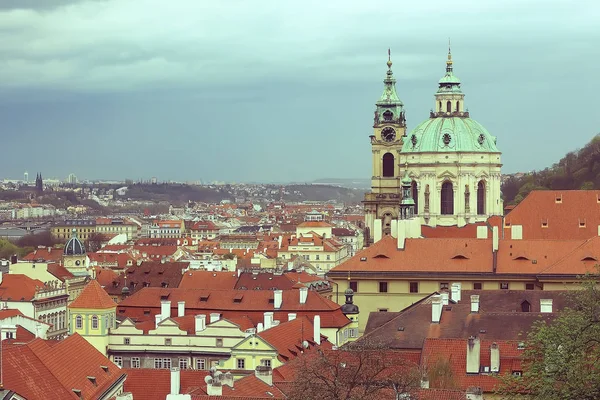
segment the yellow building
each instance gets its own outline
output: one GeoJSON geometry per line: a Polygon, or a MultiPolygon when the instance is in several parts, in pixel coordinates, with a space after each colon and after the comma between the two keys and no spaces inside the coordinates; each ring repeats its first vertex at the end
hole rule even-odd
{"type": "Polygon", "coordinates": [[[580,275],[593,271],[600,257],[600,237],[584,240],[518,240],[498,239],[496,227],[492,239],[483,236],[479,239],[449,238],[397,238],[387,236],[328,273],[327,278],[334,281],[340,291],[350,288],[354,293],[354,301],[364,317],[359,321],[359,331],[363,332],[370,312],[383,311],[399,311],[415,303],[434,292],[459,292],[463,290],[561,290],[573,288],[580,275]]]}
{"type": "Polygon", "coordinates": [[[101,218],[96,218],[95,231],[96,232],[103,235],[108,237],[112,237],[123,234],[127,236],[127,241],[134,240],[138,238],[138,226],[130,221],[121,219],[101,218]]]}
{"type": "Polygon", "coordinates": [[[108,295],[96,281],[92,280],[86,287],[76,300],[68,306],[70,326],[70,334],[78,333],[83,337],[99,351],[106,356],[109,342],[109,330],[115,327],[116,323],[116,309],[117,305],[108,295]]]}
{"type": "Polygon", "coordinates": [[[72,237],[74,231],[81,240],[86,241],[92,234],[96,232],[96,227],[95,220],[66,220],[64,221],[55,223],[51,229],[51,233],[54,238],[60,241],[65,241],[72,237]]]}

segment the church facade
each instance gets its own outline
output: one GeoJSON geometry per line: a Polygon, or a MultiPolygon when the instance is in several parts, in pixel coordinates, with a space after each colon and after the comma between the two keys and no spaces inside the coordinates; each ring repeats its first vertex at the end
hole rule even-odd
{"type": "Polygon", "coordinates": [[[371,137],[373,174],[371,192],[364,195],[365,221],[371,243],[383,236],[391,234],[396,220],[400,217],[401,201],[409,195],[414,203],[414,214],[422,224],[432,226],[458,226],[487,220],[491,215],[503,215],[503,206],[501,195],[501,154],[496,145],[496,139],[480,124],[471,118],[465,104],[460,80],[454,75],[452,57],[449,49],[445,75],[439,80],[433,108],[428,119],[418,125],[407,135],[403,104],[397,96],[390,59],[384,85],[384,93],[376,105],[374,131],[371,137]],[[411,190],[402,192],[402,177],[410,180],[411,190]]]}

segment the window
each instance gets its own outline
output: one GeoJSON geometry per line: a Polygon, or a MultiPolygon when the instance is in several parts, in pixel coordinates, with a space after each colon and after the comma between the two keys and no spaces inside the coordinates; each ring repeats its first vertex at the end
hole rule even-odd
{"type": "Polygon", "coordinates": [[[157,369],[162,369],[163,367],[162,359],[158,358],[155,358],[154,361],[154,368],[157,369]]]}
{"type": "Polygon", "coordinates": [[[318,255],[315,255],[315,260],[317,260],[317,262],[320,258],[320,255],[316,254],[318,255]]]}
{"type": "Polygon", "coordinates": [[[261,361],[261,365],[265,366],[266,367],[271,367],[271,359],[262,359],[261,361]]]}
{"type": "Polygon", "coordinates": [[[121,356],[116,356],[113,358],[113,362],[119,367],[122,367],[123,365],[123,360],[121,356]]]}
{"type": "Polygon", "coordinates": [[[349,287],[354,293],[358,292],[358,281],[350,281],[349,283],[349,287]]]}
{"type": "Polygon", "coordinates": [[[459,105],[459,101],[457,101],[456,104],[456,112],[459,112],[460,108],[459,105]]]}
{"type": "Polygon", "coordinates": [[[528,290],[534,290],[534,284],[532,283],[526,283],[525,285],[525,289],[528,290]]]}
{"type": "Polygon", "coordinates": [[[454,214],[454,203],[453,194],[454,196],[453,186],[450,181],[447,181],[442,184],[441,193],[441,215],[450,215],[454,214]]]}
{"type": "Polygon", "coordinates": [[[382,293],[387,293],[388,291],[388,282],[379,282],[379,292],[382,293]]]}
{"type": "Polygon", "coordinates": [[[126,337],[125,339],[124,337],[124,343],[125,345],[129,345],[130,343],[130,338],[126,337]]]}
{"type": "Polygon", "coordinates": [[[410,293],[418,293],[419,291],[419,286],[418,282],[410,282],[410,293]]]}
{"type": "Polygon", "coordinates": [[[188,359],[186,358],[181,358],[183,359],[179,359],[179,368],[182,369],[188,369],[188,359]]]}
{"type": "Polygon", "coordinates": [[[451,102],[449,101],[448,100],[446,106],[446,110],[449,114],[451,111],[451,102]]]}
{"type": "Polygon", "coordinates": [[[483,180],[482,180],[478,182],[477,189],[477,214],[480,215],[484,215],[485,213],[485,184],[483,180]]]}
{"type": "Polygon", "coordinates": [[[348,335],[350,338],[354,338],[358,337],[358,328],[351,328],[349,329],[348,330],[348,335]]]}
{"type": "Polygon", "coordinates": [[[196,369],[199,370],[205,370],[206,368],[206,360],[204,359],[196,359],[196,369]]]}
{"type": "Polygon", "coordinates": [[[518,370],[514,370],[513,372],[512,370],[512,375],[516,377],[521,377],[522,375],[522,371],[518,370]]]}
{"type": "Polygon", "coordinates": [[[131,360],[131,368],[140,368],[140,358],[138,357],[132,357],[131,360]]]}
{"type": "Polygon", "coordinates": [[[412,181],[411,185],[412,193],[412,198],[414,201],[414,213],[417,214],[418,214],[419,207],[418,206],[418,188],[417,183],[416,181],[412,181]]]}
{"type": "Polygon", "coordinates": [[[383,177],[394,177],[394,169],[395,165],[394,155],[390,153],[387,153],[383,155],[382,162],[382,167],[383,177]]]}
{"type": "Polygon", "coordinates": [[[328,254],[327,256],[326,254],[326,260],[328,260],[328,262],[331,258],[332,257],[328,254]]]}
{"type": "Polygon", "coordinates": [[[216,341],[216,347],[223,347],[223,339],[221,338],[217,338],[216,341]]]}
{"type": "Polygon", "coordinates": [[[236,365],[237,363],[237,369],[245,369],[245,359],[237,359],[236,365]]]}
{"type": "Polygon", "coordinates": [[[477,282],[473,283],[473,289],[476,290],[481,290],[482,288],[482,283],[480,282],[477,282]]]}
{"type": "Polygon", "coordinates": [[[165,345],[167,346],[171,346],[172,343],[172,339],[170,338],[165,338],[165,345]]]}
{"type": "Polygon", "coordinates": [[[500,285],[500,289],[504,290],[508,290],[509,288],[509,283],[507,282],[501,282],[500,285]]]}
{"type": "Polygon", "coordinates": [[[378,308],[378,312],[388,312],[388,308],[378,308]]]}
{"type": "Polygon", "coordinates": [[[447,282],[444,282],[440,283],[440,290],[445,290],[446,292],[449,288],[449,283],[447,282]]]}
{"type": "Polygon", "coordinates": [[[163,361],[163,368],[168,369],[172,368],[171,367],[171,359],[169,358],[164,358],[163,361]]]}
{"type": "Polygon", "coordinates": [[[81,315],[77,315],[76,318],[76,329],[82,329],[83,327],[83,322],[82,317],[81,315]]]}

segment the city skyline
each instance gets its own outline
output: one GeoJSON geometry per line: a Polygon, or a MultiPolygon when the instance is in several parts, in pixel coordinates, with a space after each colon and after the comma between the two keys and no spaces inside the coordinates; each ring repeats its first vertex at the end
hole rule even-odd
{"type": "Polygon", "coordinates": [[[388,50],[390,46],[398,93],[405,105],[409,131],[428,117],[439,78],[443,75],[448,36],[452,37],[455,74],[461,78],[470,115],[489,129],[503,154],[504,173],[544,169],[567,153],[586,144],[598,131],[599,120],[593,101],[596,55],[592,50],[600,36],[594,24],[600,7],[591,1],[574,8],[564,1],[488,4],[466,1],[454,2],[449,10],[442,1],[403,5],[392,2],[373,4],[330,2],[325,7],[315,2],[264,3],[262,9],[245,2],[207,4],[179,1],[176,8],[152,1],[28,1],[5,1],[0,7],[0,26],[7,32],[0,48],[5,62],[0,68],[0,115],[3,120],[7,153],[3,177],[22,177],[24,171],[65,178],[72,172],[83,179],[95,180],[107,177],[185,181],[288,182],[328,178],[368,178],[370,160],[369,137],[375,103],[382,91],[388,50]]]}

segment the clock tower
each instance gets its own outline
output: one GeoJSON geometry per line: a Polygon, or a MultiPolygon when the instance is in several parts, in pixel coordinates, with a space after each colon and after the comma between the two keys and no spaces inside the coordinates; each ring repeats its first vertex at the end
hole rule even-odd
{"type": "Polygon", "coordinates": [[[392,230],[392,221],[398,220],[401,195],[401,174],[398,160],[403,145],[403,141],[406,136],[406,125],[405,114],[402,101],[398,97],[395,86],[396,80],[393,75],[391,57],[388,49],[387,73],[385,78],[383,94],[377,103],[374,117],[373,132],[370,136],[372,152],[372,175],[371,192],[365,194],[365,198],[363,202],[365,209],[365,225],[368,229],[367,244],[378,240],[383,235],[389,235],[392,230]]]}

